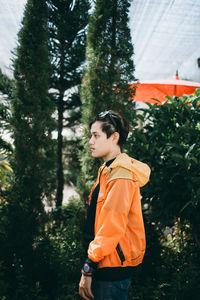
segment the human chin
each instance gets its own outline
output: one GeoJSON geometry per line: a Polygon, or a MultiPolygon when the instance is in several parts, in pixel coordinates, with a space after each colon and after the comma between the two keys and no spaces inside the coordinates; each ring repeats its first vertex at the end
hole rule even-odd
{"type": "Polygon", "coordinates": [[[93,157],[95,158],[98,157],[98,153],[97,155],[96,151],[92,150],[94,151],[91,151],[92,158],[93,157]]]}
{"type": "Polygon", "coordinates": [[[96,153],[92,153],[92,157],[97,158],[101,158],[102,156],[96,153]]]}
{"type": "Polygon", "coordinates": [[[96,151],[92,151],[91,153],[92,157],[97,158],[101,158],[102,157],[101,153],[100,153],[96,151]]]}

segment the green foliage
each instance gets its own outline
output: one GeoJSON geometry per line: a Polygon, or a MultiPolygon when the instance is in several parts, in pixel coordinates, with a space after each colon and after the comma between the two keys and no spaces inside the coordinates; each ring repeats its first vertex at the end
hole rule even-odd
{"type": "Polygon", "coordinates": [[[14,85],[14,81],[9,78],[9,77],[2,73],[1,68],[0,71],[0,97],[1,101],[0,106],[0,150],[2,151],[7,150],[5,151],[9,151],[13,150],[11,145],[5,138],[6,133],[10,133],[10,102],[12,98],[12,93],[14,85]]]}
{"type": "Polygon", "coordinates": [[[40,299],[38,296],[38,289],[36,289],[32,278],[32,272],[34,264],[34,258],[32,250],[32,238],[35,227],[33,216],[25,209],[27,208],[21,206],[17,203],[11,203],[10,195],[6,194],[6,201],[2,201],[0,205],[0,260],[1,267],[0,278],[0,298],[9,299],[40,299]]]}
{"type": "Polygon", "coordinates": [[[78,137],[77,140],[69,141],[71,140],[64,140],[64,142],[63,144],[66,152],[65,153],[63,164],[64,164],[64,174],[65,182],[70,185],[71,184],[73,184],[75,186],[76,186],[77,180],[77,174],[79,173],[80,167],[80,163],[78,158],[78,154],[80,150],[80,140],[78,137]]]}
{"type": "Polygon", "coordinates": [[[200,156],[200,107],[199,103],[200,97],[200,91],[197,90],[195,94],[190,96],[185,95],[181,98],[175,99],[168,97],[168,101],[161,106],[156,105],[150,105],[140,116],[143,122],[143,129],[136,128],[130,136],[128,146],[129,154],[148,163],[152,170],[150,182],[144,189],[144,199],[147,203],[153,220],[160,221],[163,223],[169,223],[174,221],[177,217],[181,217],[181,220],[188,220],[195,225],[199,224],[199,201],[200,191],[199,187],[200,177],[200,168],[199,164],[200,156]]]}
{"type": "Polygon", "coordinates": [[[199,184],[199,179],[200,169],[199,165],[200,153],[199,151],[200,147],[200,90],[196,90],[195,94],[190,96],[185,95],[181,98],[174,98],[168,97],[168,101],[161,106],[157,105],[151,105],[138,116],[143,124],[142,128],[135,128],[129,138],[127,148],[130,155],[149,164],[152,171],[150,182],[141,190],[146,223],[147,239],[147,252],[143,263],[138,274],[133,279],[133,287],[130,292],[131,296],[135,299],[171,299],[186,300],[191,298],[195,299],[200,290],[200,285],[198,273],[200,241],[199,240],[200,227],[199,184]]]}
{"type": "Polygon", "coordinates": [[[128,14],[130,3],[128,0],[124,1],[114,0],[110,1],[102,0],[96,0],[93,13],[90,18],[87,39],[86,58],[87,64],[83,79],[81,94],[81,98],[83,105],[82,115],[83,131],[82,143],[83,151],[80,152],[80,158],[82,169],[82,173],[79,179],[79,185],[78,189],[81,196],[85,201],[86,199],[84,195],[88,194],[92,181],[94,181],[99,163],[91,158],[88,144],[89,130],[88,125],[93,117],[102,111],[111,109],[120,113],[130,120],[134,120],[134,105],[130,98],[134,91],[129,88],[129,84],[134,78],[133,74],[134,70],[134,65],[132,60],[133,52],[133,46],[131,42],[130,30],[128,26],[128,14]]]}
{"type": "Polygon", "coordinates": [[[196,295],[198,295],[200,290],[199,269],[199,251],[192,234],[192,228],[186,223],[181,225],[179,220],[171,227],[161,227],[161,224],[157,225],[153,223],[146,223],[147,239],[147,251],[142,265],[136,268],[132,280],[132,284],[130,290],[130,299],[139,300],[147,299],[152,300],[158,299],[161,300],[181,300],[196,299],[196,295]]]}
{"type": "Polygon", "coordinates": [[[12,97],[13,87],[14,81],[4,74],[3,73],[1,69],[0,70],[0,92],[5,96],[6,96],[11,99],[12,97]]]}
{"type": "MultiPolygon", "coordinates": [[[[85,258],[81,243],[81,235],[84,218],[83,204],[73,198],[67,205],[62,207],[60,219],[60,226],[57,226],[55,219],[56,210],[48,214],[46,221],[45,231],[36,237],[33,243],[34,249],[33,254],[29,257],[30,261],[30,272],[25,271],[24,264],[24,258],[21,259],[17,254],[17,251],[11,254],[8,241],[10,241],[9,230],[9,222],[3,232],[1,225],[0,238],[1,245],[0,252],[1,256],[0,263],[0,298],[11,299],[47,299],[64,299],[69,300],[74,299],[80,299],[78,296],[78,284],[81,276],[80,271],[82,265],[85,258]]],[[[1,217],[8,218],[8,211],[5,205],[3,214],[0,213],[1,217]]],[[[22,212],[16,207],[18,218],[22,212]]],[[[20,246],[26,247],[26,244],[20,246]]]]}
{"type": "MultiPolygon", "coordinates": [[[[57,107],[58,117],[57,128],[58,132],[57,159],[57,185],[56,204],[58,207],[62,205],[62,198],[64,182],[64,173],[63,168],[64,164],[64,160],[70,160],[69,155],[65,155],[65,151],[63,151],[63,128],[74,129],[80,118],[80,112],[81,104],[79,90],[78,86],[80,86],[82,74],[82,65],[85,59],[85,32],[89,16],[88,11],[90,6],[88,0],[48,0],[47,2],[49,9],[48,25],[49,27],[49,49],[52,72],[50,83],[50,85],[54,90],[52,97],[57,107]]],[[[69,148],[73,142],[73,147],[77,146],[77,141],[70,137],[68,133],[67,142],[68,140],[67,148],[69,148]]],[[[73,169],[78,173],[77,160],[75,161],[70,161],[73,169]]],[[[65,166],[68,166],[68,162],[65,166]]]]}
{"type": "MultiPolygon", "coordinates": [[[[88,11],[90,7],[88,0],[73,1],[71,0],[48,0],[47,2],[49,9],[49,19],[48,17],[49,25],[49,48],[52,67],[51,87],[63,92],[70,89],[75,86],[79,85],[81,81],[82,70],[80,67],[85,58],[85,31],[88,21],[88,11]]],[[[66,101],[65,106],[70,104],[66,101]]],[[[65,99],[62,99],[65,103],[65,99]]]]}
{"type": "MultiPolygon", "coordinates": [[[[14,68],[15,84],[12,102],[12,112],[11,123],[13,132],[14,146],[14,153],[12,156],[11,165],[14,174],[14,178],[10,189],[5,196],[1,208],[2,215],[0,227],[1,228],[0,237],[1,241],[0,261],[4,261],[4,268],[6,269],[5,278],[9,286],[13,286],[13,288],[16,293],[14,297],[9,296],[8,299],[23,299],[23,290],[28,293],[26,299],[32,299],[32,288],[34,291],[34,283],[32,279],[32,272],[34,265],[34,253],[33,244],[34,240],[43,230],[45,219],[43,204],[43,200],[50,200],[53,194],[55,178],[54,165],[55,161],[54,156],[54,144],[51,137],[51,133],[54,128],[54,123],[51,116],[54,111],[54,104],[50,99],[48,93],[50,72],[47,42],[48,35],[47,26],[47,15],[48,11],[45,1],[33,0],[29,0],[26,5],[24,16],[22,23],[22,27],[18,35],[18,45],[14,62],[14,68]]],[[[8,293],[9,295],[13,292],[9,289],[8,293]]]]}
{"type": "Polygon", "coordinates": [[[12,176],[12,170],[7,160],[7,154],[5,153],[0,152],[0,203],[2,199],[4,191],[9,188],[10,179],[12,176]]]}
{"type": "Polygon", "coordinates": [[[36,254],[39,268],[37,274],[40,285],[45,292],[46,295],[48,295],[47,300],[50,296],[54,299],[78,299],[78,285],[80,278],[80,270],[84,259],[85,259],[81,241],[82,241],[82,227],[84,219],[84,212],[82,203],[73,198],[67,205],[62,207],[59,225],[59,228],[55,221],[55,217],[56,211],[49,215],[49,220],[46,231],[46,237],[43,239],[39,239],[36,243],[36,254]]]}
{"type": "Polygon", "coordinates": [[[16,88],[12,106],[13,113],[12,117],[13,133],[15,149],[13,163],[13,168],[16,178],[16,187],[21,195],[20,197],[22,201],[27,201],[34,209],[40,212],[42,208],[41,200],[46,196],[50,200],[54,185],[55,179],[54,175],[55,157],[54,153],[55,145],[50,133],[55,129],[55,124],[51,116],[55,107],[48,94],[50,73],[50,65],[48,57],[48,53],[47,40],[48,36],[47,23],[48,10],[45,1],[33,1],[29,0],[27,3],[21,29],[18,35],[19,41],[19,45],[16,52],[16,58],[14,62],[14,72],[16,83],[16,88]]]}
{"type": "Polygon", "coordinates": [[[168,264],[163,264],[161,268],[161,272],[163,277],[168,282],[168,286],[162,288],[162,292],[166,299],[172,298],[180,300],[195,299],[200,291],[200,280],[198,275],[199,271],[199,263],[200,265],[199,252],[200,252],[193,235],[191,226],[185,222],[181,224],[179,219],[172,228],[171,233],[165,234],[165,238],[163,242],[165,248],[162,254],[164,260],[168,264]]]}

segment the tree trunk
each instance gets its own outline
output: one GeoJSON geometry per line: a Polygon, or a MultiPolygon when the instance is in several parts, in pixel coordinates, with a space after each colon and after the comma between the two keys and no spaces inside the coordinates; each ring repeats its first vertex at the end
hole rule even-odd
{"type": "MultiPolygon", "coordinates": [[[[113,50],[116,49],[116,16],[117,6],[117,2],[116,5],[113,6],[112,15],[112,25],[111,27],[112,33],[111,46],[113,50]]],[[[112,71],[114,72],[115,68],[116,59],[115,54],[114,56],[112,52],[111,58],[111,62],[110,66],[112,71]]]]}
{"type": "Polygon", "coordinates": [[[62,92],[60,92],[60,94],[58,102],[58,139],[57,158],[57,184],[56,203],[56,207],[60,207],[62,206],[63,196],[64,181],[63,166],[62,152],[63,146],[63,138],[62,134],[63,126],[63,116],[64,108],[63,101],[64,93],[62,92]]]}
{"type": "Polygon", "coordinates": [[[200,224],[196,223],[198,224],[193,224],[193,235],[195,240],[198,247],[200,248],[200,224]]]}

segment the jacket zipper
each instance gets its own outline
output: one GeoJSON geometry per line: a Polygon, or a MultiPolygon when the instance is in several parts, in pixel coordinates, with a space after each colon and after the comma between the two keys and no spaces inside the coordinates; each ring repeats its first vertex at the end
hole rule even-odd
{"type": "Polygon", "coordinates": [[[119,243],[118,242],[116,249],[117,252],[121,262],[121,265],[123,265],[124,260],[125,262],[125,257],[123,252],[119,243]]]}

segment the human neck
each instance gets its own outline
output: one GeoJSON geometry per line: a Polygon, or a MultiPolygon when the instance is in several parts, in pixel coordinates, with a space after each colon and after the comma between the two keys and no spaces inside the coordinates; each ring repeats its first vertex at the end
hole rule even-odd
{"type": "Polygon", "coordinates": [[[108,162],[108,161],[113,159],[118,155],[121,153],[120,147],[119,149],[117,149],[113,151],[104,157],[103,158],[104,162],[108,162]]]}

